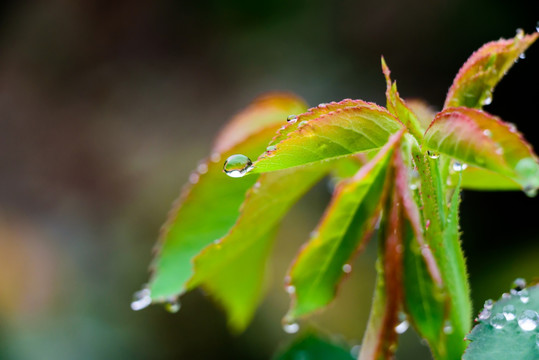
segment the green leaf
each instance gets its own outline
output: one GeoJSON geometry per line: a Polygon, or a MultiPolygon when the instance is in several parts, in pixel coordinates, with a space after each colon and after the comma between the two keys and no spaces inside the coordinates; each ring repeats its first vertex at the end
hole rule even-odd
{"type": "Polygon", "coordinates": [[[316,310],[328,304],[335,296],[339,282],[347,273],[352,256],[360,249],[364,247],[373,229],[380,210],[380,202],[385,187],[387,172],[387,166],[395,147],[403,136],[403,130],[392,136],[390,140],[371,162],[362,167],[354,177],[342,183],[337,189],[313,237],[303,248],[294,263],[289,274],[289,286],[296,290],[292,293],[292,305],[286,317],[288,321],[316,310]]]}
{"type": "MultiPolygon", "coordinates": [[[[510,178],[488,170],[472,166],[468,166],[465,171],[462,172],[462,188],[464,189],[489,191],[498,190],[520,190],[521,186],[510,178]]],[[[458,176],[458,173],[454,173],[452,176],[451,182],[455,183],[458,176]]]]}
{"type": "Polygon", "coordinates": [[[460,107],[447,109],[437,115],[435,119],[425,133],[424,146],[432,151],[445,154],[465,163],[490,170],[510,178],[519,183],[526,192],[539,188],[539,167],[536,156],[530,147],[512,125],[504,123],[498,118],[479,110],[460,107]]]}
{"type": "Polygon", "coordinates": [[[458,211],[460,203],[460,179],[452,196],[448,215],[445,221],[445,226],[443,234],[443,242],[440,249],[443,251],[436,253],[439,265],[442,271],[442,276],[451,302],[448,317],[449,320],[447,326],[452,330],[447,332],[445,340],[447,353],[441,358],[452,359],[456,359],[461,357],[467,344],[462,340],[469,331],[471,327],[471,308],[470,291],[464,256],[460,243],[459,222],[458,211]]]}
{"type": "Polygon", "coordinates": [[[522,53],[536,40],[539,35],[538,33],[524,35],[521,29],[514,39],[507,40],[503,39],[485,44],[471,56],[461,68],[455,78],[446,98],[444,108],[460,106],[465,106],[471,108],[480,108],[484,105],[488,104],[492,99],[492,91],[497,84],[522,53]]]}
{"type": "Polygon", "coordinates": [[[391,83],[390,71],[383,57],[382,58],[382,67],[386,82],[387,87],[386,89],[387,109],[393,114],[407,127],[411,134],[419,140],[423,138],[423,133],[426,128],[422,128],[421,124],[418,118],[401,97],[398,92],[396,82],[391,83]]]}
{"type": "MultiPolygon", "coordinates": [[[[287,134],[285,138],[274,145],[272,149],[261,155],[254,164],[253,174],[274,171],[367,151],[380,148],[387,143],[390,136],[401,129],[402,125],[385,109],[372,104],[366,103],[358,106],[341,108],[315,117],[309,120],[301,120],[301,115],[297,121],[297,128],[287,134]]],[[[305,117],[310,118],[311,114],[305,117]]]]}
{"type": "Polygon", "coordinates": [[[506,294],[493,305],[491,310],[484,309],[479,316],[478,323],[466,338],[471,341],[464,355],[462,360],[520,360],[539,359],[539,334],[536,327],[531,331],[532,322],[525,323],[523,319],[527,313],[535,317],[535,325],[538,326],[539,298],[539,286],[536,285],[525,289],[529,297],[527,302],[523,302],[521,297],[514,289],[512,294],[506,294]],[[519,318],[521,323],[523,327],[519,325],[519,318]],[[514,313],[514,317],[510,316],[514,313]]]}
{"type": "Polygon", "coordinates": [[[337,345],[314,334],[310,333],[302,336],[297,339],[285,349],[280,351],[273,358],[273,360],[354,360],[354,358],[351,354],[350,350],[346,349],[344,345],[337,345]]]}
{"type": "Polygon", "coordinates": [[[234,226],[226,236],[205,248],[194,260],[195,273],[188,285],[189,289],[200,285],[222,304],[227,312],[230,325],[237,331],[243,330],[251,319],[257,307],[263,291],[265,267],[273,239],[271,235],[288,210],[296,201],[328,172],[333,163],[328,162],[297,169],[293,169],[262,175],[259,181],[247,194],[241,209],[241,214],[234,226]]]}
{"type": "Polygon", "coordinates": [[[284,122],[289,112],[304,111],[304,106],[301,100],[290,95],[275,94],[258,100],[234,118],[223,130],[216,142],[212,155],[201,164],[191,177],[193,183],[187,185],[171,211],[168,219],[162,230],[157,246],[157,253],[152,266],[153,271],[149,286],[152,300],[156,302],[163,302],[184,292],[186,281],[193,275],[191,259],[205,247],[226,234],[236,221],[245,193],[257,180],[256,176],[237,179],[228,178],[222,171],[224,159],[230,155],[240,152],[254,157],[263,151],[280,124],[284,122]]]}

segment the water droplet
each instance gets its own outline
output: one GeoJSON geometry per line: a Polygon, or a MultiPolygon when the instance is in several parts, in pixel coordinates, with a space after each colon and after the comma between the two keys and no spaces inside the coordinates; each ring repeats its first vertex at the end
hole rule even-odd
{"type": "Polygon", "coordinates": [[[497,313],[490,318],[490,325],[492,326],[496,329],[501,329],[505,326],[507,321],[503,313],[497,313]]]}
{"type": "Polygon", "coordinates": [[[317,106],[320,108],[326,108],[328,104],[326,103],[321,103],[317,106]]]}
{"type": "Polygon", "coordinates": [[[358,358],[361,348],[361,345],[355,345],[351,348],[350,352],[351,356],[355,359],[356,358],[358,358]]]}
{"type": "Polygon", "coordinates": [[[520,55],[519,53],[519,58],[521,59],[525,59],[526,57],[525,53],[523,51],[520,55]]]}
{"type": "Polygon", "coordinates": [[[395,332],[399,334],[402,334],[406,332],[409,327],[409,322],[407,321],[407,317],[405,313],[401,312],[398,315],[399,322],[395,327],[395,332]]]}
{"type": "Polygon", "coordinates": [[[511,294],[507,293],[503,293],[502,295],[502,299],[509,299],[511,298],[511,294]]]}
{"type": "Polygon", "coordinates": [[[239,154],[237,154],[229,157],[226,161],[224,165],[224,171],[228,176],[236,178],[244,176],[247,173],[253,168],[251,160],[247,156],[239,154]]]}
{"type": "Polygon", "coordinates": [[[459,172],[465,170],[467,168],[467,164],[463,163],[462,163],[455,161],[452,167],[455,172],[459,172]]]}
{"type": "Polygon", "coordinates": [[[145,288],[141,290],[134,293],[133,300],[130,305],[132,310],[137,311],[141,310],[145,308],[150,305],[152,301],[151,297],[151,293],[149,289],[145,288]]]}
{"type": "Polygon", "coordinates": [[[527,284],[525,279],[523,278],[517,278],[513,281],[512,285],[512,289],[519,291],[520,291],[527,287],[526,286],[527,284]]]}
{"type": "Polygon", "coordinates": [[[539,323],[539,316],[536,311],[530,310],[524,310],[518,319],[518,324],[522,330],[527,331],[531,331],[536,329],[539,323]]]}
{"type": "Polygon", "coordinates": [[[270,147],[269,145],[266,149],[266,151],[274,151],[276,150],[276,146],[272,145],[270,147]]]}
{"type": "Polygon", "coordinates": [[[221,159],[221,155],[219,153],[215,152],[210,155],[210,160],[215,163],[219,162],[221,159]]]}
{"type": "Polygon", "coordinates": [[[492,138],[492,134],[491,130],[487,129],[486,128],[483,132],[484,135],[490,138],[492,138]]]}
{"type": "Polygon", "coordinates": [[[216,245],[217,245],[221,244],[222,240],[221,239],[217,239],[212,242],[216,245]]]}
{"type": "Polygon", "coordinates": [[[309,122],[307,121],[303,120],[305,121],[301,121],[298,125],[298,127],[301,127],[307,124],[309,122]]]}
{"type": "Polygon", "coordinates": [[[532,186],[525,186],[523,189],[524,193],[529,197],[532,198],[536,196],[537,196],[538,189],[532,186]]]}
{"type": "Polygon", "coordinates": [[[446,320],[444,324],[443,331],[445,334],[449,334],[453,333],[453,328],[451,322],[448,320],[446,320]]]}
{"type": "Polygon", "coordinates": [[[497,147],[496,151],[495,149],[496,154],[501,155],[503,155],[504,151],[502,147],[497,147]]]}
{"type": "Polygon", "coordinates": [[[516,294],[520,297],[520,301],[525,304],[529,302],[529,293],[527,289],[524,289],[520,291],[516,294]]]}
{"type": "Polygon", "coordinates": [[[349,264],[344,264],[342,267],[343,272],[348,273],[350,273],[352,270],[352,266],[349,264]]]}
{"type": "Polygon", "coordinates": [[[506,123],[506,124],[508,127],[509,131],[513,133],[517,131],[516,125],[513,123],[506,123]]]}
{"type": "Polygon", "coordinates": [[[199,179],[199,174],[197,173],[191,173],[189,177],[189,181],[191,184],[195,184],[198,183],[199,179]]]}
{"type": "Polygon", "coordinates": [[[483,308],[483,309],[479,314],[478,316],[479,320],[486,320],[490,317],[491,313],[491,311],[485,308],[483,308]]]}
{"type": "Polygon", "coordinates": [[[287,323],[283,324],[283,329],[286,333],[291,334],[297,333],[298,332],[300,327],[298,323],[297,322],[293,322],[291,323],[287,323]]]}
{"type": "Polygon", "coordinates": [[[429,158],[433,159],[437,159],[439,158],[439,154],[433,152],[429,150],[428,152],[427,150],[427,154],[429,158]]]}
{"type": "Polygon", "coordinates": [[[492,102],[492,95],[491,97],[490,95],[486,97],[483,101],[483,105],[490,105],[492,102]]]}
{"type": "Polygon", "coordinates": [[[199,174],[203,174],[207,173],[208,169],[208,165],[205,163],[200,163],[197,168],[197,170],[199,174]]]}
{"type": "Polygon", "coordinates": [[[297,115],[289,115],[287,118],[287,122],[291,123],[295,123],[297,120],[297,115]]]}
{"type": "Polygon", "coordinates": [[[523,39],[524,35],[524,32],[522,28],[518,28],[516,31],[516,38],[519,39],[523,39]]]}
{"type": "Polygon", "coordinates": [[[287,287],[286,285],[286,292],[289,294],[294,294],[296,290],[295,288],[296,287],[292,285],[288,285],[287,287]]]}
{"type": "Polygon", "coordinates": [[[511,321],[515,319],[516,317],[516,310],[514,306],[510,304],[509,304],[503,307],[503,314],[507,321],[511,321]]]}
{"type": "Polygon", "coordinates": [[[165,304],[165,310],[171,313],[176,313],[180,310],[181,306],[181,305],[177,298],[170,298],[165,304]]]}
{"type": "Polygon", "coordinates": [[[493,306],[493,302],[494,303],[492,299],[489,299],[485,301],[484,306],[485,309],[491,310],[493,306]]]}

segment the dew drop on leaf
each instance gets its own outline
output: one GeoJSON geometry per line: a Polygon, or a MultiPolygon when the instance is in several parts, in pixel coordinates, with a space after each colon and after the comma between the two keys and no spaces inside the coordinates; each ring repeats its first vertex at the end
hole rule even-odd
{"type": "Polygon", "coordinates": [[[297,120],[297,115],[289,115],[287,118],[287,122],[291,123],[295,123],[297,120]]]}
{"type": "Polygon", "coordinates": [[[491,130],[487,129],[486,128],[483,132],[484,135],[490,138],[492,138],[492,134],[491,130]]]}
{"type": "Polygon", "coordinates": [[[344,264],[342,267],[343,272],[348,273],[350,273],[352,270],[352,266],[349,264],[344,264]]]}
{"type": "Polygon", "coordinates": [[[395,332],[399,334],[402,334],[406,332],[409,327],[409,323],[406,316],[407,315],[402,312],[400,312],[398,318],[399,316],[399,322],[395,327],[395,332]]]}
{"type": "Polygon", "coordinates": [[[524,193],[529,197],[532,198],[536,196],[537,196],[537,188],[536,188],[532,186],[527,186],[523,188],[524,193]]]}
{"type": "Polygon", "coordinates": [[[503,307],[503,314],[507,321],[511,321],[515,319],[516,317],[516,310],[514,306],[510,304],[509,304],[503,307]]]}
{"type": "Polygon", "coordinates": [[[276,150],[276,146],[272,145],[270,147],[269,145],[266,149],[266,151],[272,151],[276,150]]]}
{"type": "Polygon", "coordinates": [[[520,54],[519,55],[520,60],[521,59],[525,59],[526,57],[525,53],[524,52],[520,54]]]}
{"type": "Polygon", "coordinates": [[[455,172],[459,172],[465,170],[467,168],[467,164],[455,161],[452,167],[455,172]]]}
{"type": "Polygon", "coordinates": [[[529,293],[527,289],[524,289],[520,291],[516,294],[519,296],[521,302],[525,304],[529,302],[529,293]]]}
{"type": "Polygon", "coordinates": [[[298,332],[300,327],[298,323],[297,322],[293,322],[291,323],[287,323],[283,324],[283,329],[286,333],[291,334],[297,333],[298,332]]]}
{"type": "Polygon", "coordinates": [[[429,150],[428,152],[427,150],[427,154],[429,158],[433,159],[437,159],[439,158],[439,154],[433,152],[429,150]]]}
{"type": "Polygon", "coordinates": [[[151,293],[149,289],[145,288],[141,290],[134,293],[133,300],[130,305],[132,310],[137,311],[141,310],[145,308],[150,305],[152,301],[151,298],[151,293]]]}
{"type": "Polygon", "coordinates": [[[225,161],[224,166],[224,172],[229,176],[235,178],[242,177],[252,169],[252,162],[246,155],[236,154],[231,156],[225,161]]]}
{"type": "Polygon", "coordinates": [[[449,334],[453,333],[453,327],[450,321],[448,319],[444,324],[443,331],[445,334],[449,334]]]}
{"type": "Polygon", "coordinates": [[[493,300],[491,299],[489,299],[485,301],[484,306],[485,309],[491,310],[493,306],[493,300]]]}
{"type": "Polygon", "coordinates": [[[307,124],[309,122],[307,121],[303,120],[305,121],[301,121],[298,125],[298,127],[301,127],[307,124]]]}
{"type": "Polygon", "coordinates": [[[505,326],[507,321],[503,313],[497,313],[490,318],[490,325],[496,329],[501,329],[505,326]]]}
{"type": "Polygon", "coordinates": [[[286,292],[289,294],[294,294],[296,290],[295,288],[296,287],[292,285],[288,285],[287,287],[286,285],[286,292]]]}
{"type": "Polygon", "coordinates": [[[486,320],[490,317],[491,313],[489,309],[483,308],[483,309],[479,314],[478,316],[479,320],[486,320]]]}
{"type": "Polygon", "coordinates": [[[166,302],[164,306],[166,311],[167,311],[171,313],[176,313],[180,310],[181,306],[181,305],[177,298],[171,298],[166,302]]]}
{"type": "Polygon", "coordinates": [[[512,289],[519,291],[523,290],[525,288],[527,284],[525,279],[523,278],[517,278],[513,281],[512,285],[512,289]]]}
{"type": "Polygon", "coordinates": [[[527,331],[532,331],[536,329],[539,323],[539,316],[536,311],[530,310],[524,310],[518,319],[518,324],[522,330],[527,331]]]}

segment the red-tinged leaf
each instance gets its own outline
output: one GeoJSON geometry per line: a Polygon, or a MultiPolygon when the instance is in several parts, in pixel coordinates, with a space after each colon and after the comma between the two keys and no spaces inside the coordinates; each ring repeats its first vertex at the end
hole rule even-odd
{"type": "Polygon", "coordinates": [[[352,257],[358,250],[363,248],[369,238],[380,211],[380,202],[384,192],[387,176],[388,163],[395,148],[403,135],[403,129],[389,139],[388,144],[377,154],[375,158],[360,169],[354,177],[340,184],[334,193],[331,203],[328,207],[313,237],[303,248],[292,266],[288,276],[289,282],[287,286],[293,289],[291,309],[285,318],[288,322],[296,318],[310,313],[323,307],[334,299],[339,282],[351,269],[349,263],[352,257]]]}
{"type": "Polygon", "coordinates": [[[470,57],[462,67],[455,78],[446,98],[444,108],[461,106],[465,106],[471,108],[480,108],[484,105],[488,104],[492,99],[492,91],[497,84],[522,53],[536,40],[539,35],[537,32],[526,36],[520,29],[515,38],[507,40],[503,39],[485,44],[470,57]]]}
{"type": "Polygon", "coordinates": [[[254,164],[254,170],[250,173],[260,173],[274,171],[308,164],[380,148],[387,143],[390,136],[400,130],[402,126],[392,115],[383,108],[370,104],[338,109],[309,120],[300,121],[296,130],[292,131],[269,151],[260,156],[254,164]]]}
{"type": "Polygon", "coordinates": [[[438,114],[425,134],[424,141],[424,146],[432,151],[448,155],[464,163],[487,169],[508,177],[519,183],[525,191],[533,191],[539,187],[539,167],[536,156],[520,134],[510,125],[503,122],[498,118],[479,110],[460,107],[461,108],[449,108],[438,114]]]}
{"type": "Polygon", "coordinates": [[[239,179],[228,178],[222,171],[224,158],[236,153],[243,153],[253,157],[263,152],[267,144],[289,112],[303,107],[303,102],[296,97],[285,95],[275,95],[257,100],[230,122],[225,128],[219,137],[210,158],[203,162],[190,177],[192,183],[187,185],[169,215],[167,223],[163,226],[158,244],[156,245],[157,253],[152,266],[153,271],[149,286],[151,298],[154,302],[166,301],[184,292],[186,281],[193,275],[191,259],[205,247],[226,234],[236,221],[245,193],[257,180],[256,176],[239,179]],[[256,124],[261,124],[257,129],[256,124]]]}
{"type": "MultiPolygon", "coordinates": [[[[380,249],[377,267],[378,273],[375,294],[367,328],[362,345],[359,360],[380,360],[393,358],[398,338],[396,327],[399,323],[399,312],[402,302],[402,240],[403,232],[402,210],[398,198],[395,182],[391,180],[390,193],[385,202],[383,219],[380,229],[380,249]]],[[[398,156],[399,152],[395,152],[392,161],[398,156]]],[[[390,167],[394,173],[393,163],[390,167]]]]}
{"type": "Polygon", "coordinates": [[[411,134],[419,140],[423,138],[423,133],[426,128],[422,128],[420,123],[417,117],[400,96],[397,90],[396,82],[391,83],[390,71],[383,57],[382,58],[382,67],[386,82],[387,87],[386,89],[387,109],[393,114],[407,127],[411,134]]]}
{"type": "Polygon", "coordinates": [[[332,165],[331,161],[326,163],[262,175],[257,183],[248,193],[241,209],[241,214],[234,226],[226,236],[207,247],[194,259],[195,274],[188,284],[189,290],[200,285],[223,305],[229,317],[229,324],[237,331],[243,330],[252,318],[263,292],[266,264],[273,238],[271,234],[289,209],[296,201],[328,172],[332,165]]]}
{"type": "Polygon", "coordinates": [[[304,112],[307,106],[302,99],[292,94],[282,93],[270,93],[256,99],[245,109],[236,115],[232,121],[228,123],[218,135],[215,142],[213,150],[216,153],[221,153],[227,150],[234,145],[244,141],[252,134],[269,125],[282,124],[286,124],[286,118],[292,114],[296,114],[304,112]]]}

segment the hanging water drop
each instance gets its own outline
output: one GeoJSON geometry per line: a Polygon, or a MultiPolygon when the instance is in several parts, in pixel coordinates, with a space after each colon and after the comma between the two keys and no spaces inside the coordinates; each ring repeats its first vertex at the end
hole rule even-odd
{"type": "Polygon", "coordinates": [[[253,168],[251,160],[247,156],[239,154],[236,154],[229,157],[225,162],[224,167],[224,171],[228,176],[236,178],[244,176],[247,173],[253,168]]]}
{"type": "Polygon", "coordinates": [[[524,35],[524,30],[522,28],[518,28],[516,31],[516,38],[520,40],[521,39],[523,39],[524,35]]]}
{"type": "Polygon", "coordinates": [[[429,150],[428,152],[427,150],[427,154],[429,158],[433,159],[437,159],[439,158],[439,154],[433,152],[429,150]]]}
{"type": "Polygon", "coordinates": [[[133,300],[130,305],[132,310],[137,311],[141,310],[145,308],[150,305],[152,301],[151,297],[151,293],[149,289],[145,288],[141,290],[134,293],[133,300]]]}
{"type": "Polygon", "coordinates": [[[484,308],[488,310],[491,310],[493,306],[493,300],[491,299],[487,299],[489,300],[486,300],[484,304],[484,308]]]}
{"type": "Polygon", "coordinates": [[[402,312],[400,312],[398,316],[399,322],[395,327],[395,332],[398,334],[402,334],[406,332],[409,327],[409,323],[407,319],[406,314],[402,312]]]}
{"type": "Polygon", "coordinates": [[[276,146],[272,145],[270,147],[269,145],[266,149],[266,151],[271,152],[271,151],[275,151],[276,150],[276,146]]]}
{"type": "Polygon", "coordinates": [[[501,329],[505,326],[507,321],[503,313],[497,313],[490,318],[490,325],[496,329],[501,329]]]}
{"type": "Polygon", "coordinates": [[[522,290],[527,287],[526,286],[527,284],[525,279],[523,278],[517,278],[513,281],[512,285],[512,289],[516,290],[517,292],[522,290]]]}
{"type": "Polygon", "coordinates": [[[503,307],[503,314],[505,318],[507,321],[511,321],[515,319],[516,317],[516,310],[514,306],[510,304],[509,304],[503,307]]]}
{"type": "Polygon", "coordinates": [[[287,118],[287,122],[291,123],[295,123],[297,120],[297,115],[289,115],[287,118]]]}
{"type": "Polygon", "coordinates": [[[530,310],[524,310],[518,319],[518,324],[522,330],[527,331],[532,331],[536,329],[539,323],[539,316],[536,311],[530,310]]]}
{"type": "Polygon", "coordinates": [[[533,186],[529,185],[524,187],[523,190],[526,196],[532,198],[536,196],[537,196],[538,189],[533,186]]]}
{"type": "Polygon", "coordinates": [[[459,172],[465,170],[467,168],[467,164],[463,163],[462,163],[455,161],[452,167],[455,172],[459,172]]]}
{"type": "Polygon", "coordinates": [[[478,316],[479,320],[486,320],[490,317],[491,313],[491,311],[485,308],[483,308],[483,309],[479,314],[478,316]]]}
{"type": "Polygon", "coordinates": [[[176,313],[180,310],[181,306],[181,305],[177,298],[170,298],[165,304],[165,310],[171,313],[176,313]]]}
{"type": "Polygon", "coordinates": [[[521,302],[525,304],[529,302],[529,293],[527,289],[524,289],[520,291],[516,294],[519,296],[521,302]]]}
{"type": "Polygon", "coordinates": [[[350,273],[352,270],[352,266],[349,264],[344,264],[342,267],[343,272],[348,273],[350,273]]]}
{"type": "Polygon", "coordinates": [[[492,96],[488,95],[483,101],[483,105],[490,105],[492,102],[492,96]]]}
{"type": "Polygon", "coordinates": [[[526,57],[525,53],[523,51],[520,55],[519,53],[519,58],[521,59],[525,59],[526,57]]]}
{"type": "Polygon", "coordinates": [[[291,334],[297,333],[298,332],[300,327],[298,323],[296,322],[290,322],[292,323],[287,323],[283,324],[283,329],[286,333],[291,334]]]}
{"type": "Polygon", "coordinates": [[[447,335],[452,333],[453,331],[453,327],[450,321],[448,320],[446,320],[444,324],[443,331],[447,335]]]}

